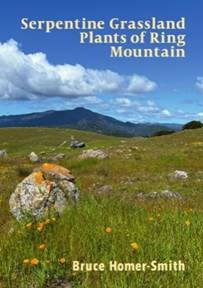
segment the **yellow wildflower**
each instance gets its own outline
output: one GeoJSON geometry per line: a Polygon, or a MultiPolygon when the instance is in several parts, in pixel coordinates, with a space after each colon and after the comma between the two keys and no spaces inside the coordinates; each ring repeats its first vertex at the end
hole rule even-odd
{"type": "Polygon", "coordinates": [[[61,258],[57,261],[62,265],[64,265],[66,261],[64,257],[62,258],[61,258]]]}
{"type": "Polygon", "coordinates": [[[26,228],[31,229],[32,227],[32,223],[31,222],[27,224],[26,227],[26,228]]]}
{"type": "Polygon", "coordinates": [[[51,218],[53,224],[54,223],[56,222],[56,218],[54,217],[51,218]]]}
{"type": "Polygon", "coordinates": [[[40,232],[42,232],[44,228],[44,223],[39,223],[37,227],[37,230],[40,232]]]}
{"type": "Polygon", "coordinates": [[[30,260],[28,259],[24,259],[23,262],[23,264],[28,265],[30,262],[30,260]]]}
{"type": "Polygon", "coordinates": [[[131,247],[133,251],[137,251],[139,249],[139,245],[135,242],[133,242],[132,244],[131,242],[131,247]]]}
{"type": "Polygon", "coordinates": [[[46,219],[44,223],[46,225],[50,224],[51,222],[51,220],[50,219],[46,219]]]}
{"type": "Polygon", "coordinates": [[[154,220],[154,218],[153,217],[149,217],[148,220],[149,222],[153,222],[154,220]]]}
{"type": "Polygon", "coordinates": [[[42,251],[46,248],[46,244],[42,243],[44,244],[40,244],[38,247],[38,249],[42,251]]]}

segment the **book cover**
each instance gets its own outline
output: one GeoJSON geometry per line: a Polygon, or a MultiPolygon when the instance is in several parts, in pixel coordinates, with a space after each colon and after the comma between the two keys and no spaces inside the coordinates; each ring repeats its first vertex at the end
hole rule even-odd
{"type": "Polygon", "coordinates": [[[131,1],[32,1],[7,1],[1,2],[0,21],[1,28],[0,41],[0,288],[185,288],[203,288],[203,231],[202,227],[203,151],[203,87],[202,52],[203,3],[199,1],[131,1]]]}

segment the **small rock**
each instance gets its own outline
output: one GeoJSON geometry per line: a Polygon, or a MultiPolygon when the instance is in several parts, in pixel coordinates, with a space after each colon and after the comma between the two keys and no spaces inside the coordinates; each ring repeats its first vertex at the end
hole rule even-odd
{"type": "Polygon", "coordinates": [[[160,195],[160,196],[170,199],[184,200],[184,198],[177,192],[172,192],[168,190],[165,190],[161,192],[160,195]]]}
{"type": "Polygon", "coordinates": [[[125,185],[131,185],[135,184],[135,183],[137,179],[136,178],[128,177],[130,176],[122,178],[121,182],[120,183],[120,184],[125,185]]]}
{"type": "Polygon", "coordinates": [[[74,138],[76,137],[72,136],[71,137],[70,148],[81,148],[85,147],[85,143],[80,141],[74,138]]]}
{"type": "Polygon", "coordinates": [[[175,170],[174,172],[169,174],[169,177],[173,179],[184,180],[188,178],[188,176],[187,172],[179,170],[175,170]]]}
{"type": "Polygon", "coordinates": [[[52,281],[48,283],[47,282],[46,288],[72,288],[72,287],[71,283],[65,280],[61,280],[60,279],[52,281]]]}
{"type": "Polygon", "coordinates": [[[6,158],[8,156],[6,150],[0,150],[0,158],[6,158]]]}
{"type": "Polygon", "coordinates": [[[85,143],[84,142],[80,142],[77,140],[73,140],[72,142],[71,140],[70,147],[73,148],[81,148],[85,147],[85,143]]]}
{"type": "Polygon", "coordinates": [[[83,152],[79,157],[79,159],[83,160],[86,159],[91,158],[104,159],[108,157],[108,154],[102,150],[96,149],[98,150],[91,149],[90,149],[83,151],[83,152]]]}
{"type": "Polygon", "coordinates": [[[58,154],[53,157],[52,158],[53,161],[56,161],[64,159],[66,155],[64,153],[60,153],[58,154]]]}
{"type": "Polygon", "coordinates": [[[109,193],[113,192],[113,187],[110,185],[104,185],[102,186],[101,186],[97,188],[96,189],[97,193],[100,194],[111,194],[109,193]]]}
{"type": "Polygon", "coordinates": [[[139,150],[139,147],[135,146],[132,146],[131,149],[137,151],[139,150]]]}
{"type": "Polygon", "coordinates": [[[30,161],[33,162],[39,162],[39,157],[35,152],[31,152],[29,156],[30,161]]]}
{"type": "Polygon", "coordinates": [[[159,192],[155,192],[145,193],[147,194],[142,193],[142,192],[137,195],[137,199],[138,198],[141,200],[154,199],[158,199],[163,198],[173,200],[180,200],[180,201],[184,200],[183,196],[181,195],[177,192],[173,192],[168,190],[164,190],[164,191],[159,192]]]}

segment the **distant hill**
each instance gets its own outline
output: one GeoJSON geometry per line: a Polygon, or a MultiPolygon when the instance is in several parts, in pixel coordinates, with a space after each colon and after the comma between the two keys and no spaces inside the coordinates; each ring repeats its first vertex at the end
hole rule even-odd
{"type": "Polygon", "coordinates": [[[27,114],[6,116],[0,116],[0,127],[65,127],[74,129],[90,131],[108,135],[121,136],[125,137],[144,136],[150,136],[157,132],[165,129],[170,130],[180,130],[181,125],[175,124],[143,123],[139,123],[135,124],[130,122],[123,122],[115,119],[111,117],[96,113],[84,108],[80,107],[72,110],[55,111],[53,110],[44,112],[40,112],[27,114]]]}
{"type": "Polygon", "coordinates": [[[183,125],[175,123],[163,123],[162,125],[169,128],[170,129],[175,130],[173,131],[178,131],[182,130],[183,125]]]}

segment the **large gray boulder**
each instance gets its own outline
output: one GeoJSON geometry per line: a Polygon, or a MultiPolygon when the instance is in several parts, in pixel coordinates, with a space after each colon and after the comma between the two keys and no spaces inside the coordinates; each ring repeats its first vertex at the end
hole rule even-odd
{"type": "Polygon", "coordinates": [[[69,170],[61,166],[51,163],[45,163],[22,181],[21,183],[17,185],[15,192],[11,196],[9,201],[10,209],[11,213],[19,220],[26,215],[30,215],[39,218],[47,214],[50,210],[61,214],[69,201],[78,201],[79,192],[78,188],[74,185],[74,177],[71,175],[69,170]]]}

